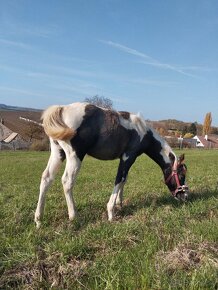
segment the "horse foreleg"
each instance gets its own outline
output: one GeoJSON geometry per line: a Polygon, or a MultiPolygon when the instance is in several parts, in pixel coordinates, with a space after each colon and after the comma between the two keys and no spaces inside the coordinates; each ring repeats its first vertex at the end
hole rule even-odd
{"type": "Polygon", "coordinates": [[[108,219],[110,221],[112,221],[114,216],[114,210],[116,202],[118,196],[121,191],[122,189],[123,191],[123,182],[121,182],[116,185],[115,186],[113,191],[111,195],[108,203],[107,203],[108,219]]]}
{"type": "Polygon", "coordinates": [[[123,181],[120,187],[119,192],[118,192],[115,204],[121,207],[122,209],[123,203],[123,193],[125,182],[126,184],[127,176],[124,182],[123,181]]]}
{"type": "Polygon", "coordinates": [[[125,153],[124,153],[120,161],[119,165],[115,182],[115,186],[111,196],[107,205],[108,217],[108,221],[112,221],[114,216],[114,212],[115,204],[122,206],[123,198],[123,190],[126,180],[127,180],[128,172],[130,168],[134,162],[137,156],[136,154],[129,155],[125,153]]]}

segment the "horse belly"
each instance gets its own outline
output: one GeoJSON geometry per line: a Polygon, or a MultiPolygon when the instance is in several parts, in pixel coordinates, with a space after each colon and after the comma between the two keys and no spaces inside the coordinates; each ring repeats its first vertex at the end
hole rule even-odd
{"type": "Polygon", "coordinates": [[[99,147],[97,146],[88,151],[88,155],[89,155],[97,159],[104,160],[113,160],[119,158],[119,156],[123,153],[119,150],[116,149],[118,148],[112,148],[109,146],[99,147]]]}
{"type": "Polygon", "coordinates": [[[90,148],[90,150],[86,153],[91,156],[98,159],[103,160],[111,160],[119,158],[124,152],[126,147],[126,142],[119,142],[121,141],[117,138],[106,138],[104,139],[102,141],[102,139],[97,142],[94,147],[90,148]]]}

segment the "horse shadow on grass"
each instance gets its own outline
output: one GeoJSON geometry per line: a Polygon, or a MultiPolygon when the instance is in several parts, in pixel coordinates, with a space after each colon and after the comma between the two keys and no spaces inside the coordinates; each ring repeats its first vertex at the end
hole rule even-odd
{"type": "MultiPolygon", "coordinates": [[[[130,218],[138,211],[142,209],[151,208],[153,209],[165,206],[171,206],[175,208],[183,207],[184,202],[176,200],[169,194],[161,196],[155,196],[149,195],[143,194],[145,195],[140,194],[140,196],[132,198],[124,198],[124,203],[122,208],[116,206],[115,215],[115,221],[121,221],[130,218]]],[[[78,216],[73,222],[69,222],[68,226],[74,231],[78,231],[82,230],[91,224],[99,223],[107,221],[107,215],[106,204],[99,202],[94,201],[87,204],[82,204],[78,205],[78,216]]],[[[204,190],[198,190],[190,192],[188,201],[184,203],[187,204],[194,203],[200,200],[207,200],[211,198],[218,198],[218,189],[213,190],[207,189],[204,190]]]]}
{"type": "Polygon", "coordinates": [[[211,198],[218,198],[218,188],[214,189],[195,190],[189,193],[189,197],[187,201],[185,202],[177,200],[170,195],[166,195],[158,197],[156,196],[152,196],[146,197],[146,193],[145,192],[144,196],[140,196],[137,200],[132,201],[130,200],[127,205],[126,203],[123,207],[118,214],[119,214],[123,217],[131,216],[132,215],[139,210],[146,208],[156,208],[164,206],[169,206],[169,205],[175,208],[179,208],[183,206],[185,204],[189,205],[188,204],[197,202],[199,200],[205,201],[211,198]]]}

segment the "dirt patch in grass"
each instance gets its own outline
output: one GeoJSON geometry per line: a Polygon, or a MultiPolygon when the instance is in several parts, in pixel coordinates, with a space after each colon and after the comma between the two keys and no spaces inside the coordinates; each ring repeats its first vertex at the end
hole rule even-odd
{"type": "Polygon", "coordinates": [[[25,285],[25,289],[35,289],[44,288],[46,289],[52,287],[65,288],[69,286],[69,281],[71,285],[83,285],[80,281],[86,275],[87,271],[86,271],[91,262],[87,260],[83,260],[71,257],[67,259],[67,262],[61,262],[61,254],[56,253],[44,260],[41,260],[34,263],[28,263],[21,265],[19,265],[12,269],[4,272],[1,278],[0,287],[1,289],[12,288],[18,288],[25,285]]]}
{"type": "Polygon", "coordinates": [[[218,269],[218,245],[209,242],[205,242],[200,244],[181,244],[179,245],[171,251],[164,252],[164,251],[159,252],[156,257],[156,267],[159,271],[162,268],[166,269],[169,273],[173,273],[178,270],[188,270],[202,266],[207,264],[218,269]]]}

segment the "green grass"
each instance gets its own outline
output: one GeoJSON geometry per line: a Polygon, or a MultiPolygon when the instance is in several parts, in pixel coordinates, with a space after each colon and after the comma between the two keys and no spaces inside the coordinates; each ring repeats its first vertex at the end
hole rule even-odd
{"type": "Polygon", "coordinates": [[[162,181],[162,174],[160,168],[146,156],[140,156],[131,169],[124,193],[125,202],[122,210],[117,210],[115,221],[110,224],[107,220],[106,206],[112,190],[118,164],[118,161],[99,161],[89,157],[85,158],[74,189],[74,195],[78,212],[78,218],[72,222],[68,222],[67,209],[61,183],[62,168],[47,195],[45,210],[42,226],[38,231],[33,222],[34,212],[38,198],[38,191],[41,175],[46,165],[49,154],[44,152],[0,152],[0,220],[0,289],[16,288],[23,289],[48,289],[52,286],[56,289],[199,289],[218,289],[218,283],[218,202],[218,151],[200,150],[186,150],[186,163],[188,167],[188,183],[191,190],[190,201],[184,204],[173,199],[162,181]]]}

